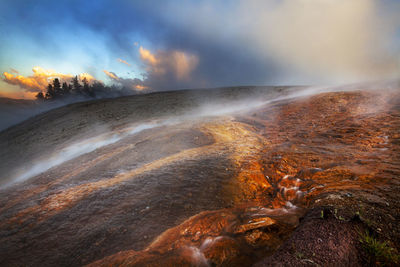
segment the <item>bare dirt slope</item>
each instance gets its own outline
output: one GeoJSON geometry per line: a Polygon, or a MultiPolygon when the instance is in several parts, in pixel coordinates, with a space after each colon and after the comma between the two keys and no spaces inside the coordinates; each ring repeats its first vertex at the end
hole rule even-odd
{"type": "Polygon", "coordinates": [[[284,97],[301,88],[227,88],[213,91],[171,92],[75,104],[45,113],[0,133],[2,188],[0,192],[0,264],[6,266],[20,265],[37,266],[103,265],[148,266],[266,266],[281,264],[324,265],[335,263],[354,266],[379,263],[396,264],[400,238],[398,193],[400,182],[400,94],[398,90],[332,92],[297,98],[284,97]],[[384,256],[375,254],[362,237],[366,230],[373,240],[387,242],[384,256]]]}

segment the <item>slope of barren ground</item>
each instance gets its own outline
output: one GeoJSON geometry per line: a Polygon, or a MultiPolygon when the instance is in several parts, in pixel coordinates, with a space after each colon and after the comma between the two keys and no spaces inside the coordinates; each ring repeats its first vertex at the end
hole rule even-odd
{"type": "Polygon", "coordinates": [[[0,133],[2,184],[0,191],[0,264],[5,266],[22,265],[69,266],[73,265],[178,266],[267,266],[279,264],[324,265],[334,262],[353,266],[378,263],[396,264],[400,238],[398,193],[400,182],[400,94],[398,90],[357,90],[321,93],[304,97],[289,97],[301,88],[229,88],[212,91],[174,92],[75,104],[45,113],[0,133]],[[374,254],[363,239],[366,232],[376,241],[386,245],[385,255],[374,254]]]}

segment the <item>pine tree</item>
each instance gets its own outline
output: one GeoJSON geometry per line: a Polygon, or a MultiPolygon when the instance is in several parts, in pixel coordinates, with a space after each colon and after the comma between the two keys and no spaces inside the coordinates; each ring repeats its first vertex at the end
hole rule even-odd
{"type": "Polygon", "coordinates": [[[79,82],[78,76],[74,76],[76,77],[72,78],[72,92],[76,94],[77,94],[81,93],[81,89],[82,85],[79,82]]]}
{"type": "Polygon", "coordinates": [[[61,84],[58,78],[56,78],[53,80],[53,84],[54,96],[57,97],[58,97],[62,95],[61,86],[61,84]]]}
{"type": "Polygon", "coordinates": [[[36,99],[42,101],[45,99],[43,92],[39,92],[39,93],[35,95],[36,99]]]}
{"type": "Polygon", "coordinates": [[[54,99],[55,95],[55,93],[52,85],[50,84],[48,84],[48,86],[46,94],[46,99],[54,99]]]}
{"type": "Polygon", "coordinates": [[[88,81],[86,77],[85,76],[82,80],[83,84],[83,94],[87,96],[89,96],[90,92],[89,91],[89,85],[88,81]]]}
{"type": "Polygon", "coordinates": [[[62,87],[62,91],[64,95],[68,95],[70,92],[70,88],[66,82],[63,82],[62,87]]]}

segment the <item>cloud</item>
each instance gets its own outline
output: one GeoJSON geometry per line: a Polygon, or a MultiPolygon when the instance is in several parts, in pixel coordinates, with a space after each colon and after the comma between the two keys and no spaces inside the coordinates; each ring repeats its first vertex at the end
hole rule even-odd
{"type": "Polygon", "coordinates": [[[18,75],[14,76],[14,75],[4,71],[3,75],[4,77],[2,78],[5,82],[10,84],[17,85],[22,88],[28,91],[32,92],[37,91],[41,91],[44,87],[43,81],[41,77],[25,77],[21,75],[18,75]]]}
{"type": "Polygon", "coordinates": [[[210,1],[175,3],[169,3],[167,9],[159,10],[159,14],[165,18],[169,24],[186,33],[191,34],[193,39],[211,42],[216,46],[221,46],[237,51],[238,56],[253,55],[258,57],[257,62],[271,63],[280,69],[279,80],[284,81],[289,81],[313,83],[326,82],[349,82],[392,77],[399,74],[400,42],[399,38],[400,22],[398,15],[400,5],[393,1],[359,0],[246,0],[228,6],[210,1]]]}
{"type": "Polygon", "coordinates": [[[108,70],[104,70],[104,73],[113,80],[119,81],[118,80],[119,78],[115,73],[107,71],[108,70]]]}
{"type": "Polygon", "coordinates": [[[126,78],[118,77],[114,72],[106,71],[108,70],[103,70],[103,71],[110,79],[124,87],[132,90],[139,91],[145,90],[149,88],[143,84],[143,81],[137,78],[132,79],[130,78],[126,78]]]}
{"type": "Polygon", "coordinates": [[[177,81],[187,81],[191,78],[190,76],[193,71],[197,66],[199,62],[198,56],[181,51],[176,50],[168,51],[158,51],[154,54],[140,46],[139,50],[139,54],[142,61],[145,64],[147,73],[147,82],[151,84],[153,80],[161,79],[163,80],[167,76],[171,76],[177,81]]]}
{"type": "Polygon", "coordinates": [[[140,46],[138,52],[146,72],[143,79],[135,78],[133,79],[120,77],[113,72],[105,70],[103,71],[111,80],[128,88],[136,90],[141,90],[150,89],[155,90],[176,89],[190,82],[192,73],[198,65],[199,60],[196,55],[177,50],[165,51],[160,50],[153,54],[151,51],[140,46]]]}
{"type": "Polygon", "coordinates": [[[158,60],[155,57],[149,50],[145,49],[141,46],[139,48],[139,52],[141,60],[146,63],[150,65],[156,65],[158,64],[158,60]]]}
{"type": "MultiPolygon", "coordinates": [[[[97,81],[97,79],[88,73],[82,73],[78,75],[77,75],[79,79],[79,80],[83,81],[81,80],[86,79],[88,83],[89,82],[90,83],[94,81],[97,81]]],[[[71,79],[69,78],[65,79],[64,80],[68,81],[71,79]]]]}
{"type": "Polygon", "coordinates": [[[258,6],[249,6],[246,20],[252,29],[249,34],[250,40],[254,40],[257,50],[262,51],[267,48],[266,54],[307,74],[345,79],[363,80],[372,77],[378,78],[382,76],[389,75],[396,71],[396,60],[387,49],[382,41],[391,39],[394,34],[388,22],[377,13],[377,7],[374,0],[327,0],[323,1],[307,0],[286,0],[276,4],[270,3],[263,4],[259,1],[253,1],[258,5],[263,5],[261,13],[258,6]],[[255,24],[248,15],[256,12],[261,18],[259,22],[263,26],[255,28],[255,24]]]}
{"type": "Polygon", "coordinates": [[[0,90],[0,97],[10,98],[15,99],[36,99],[35,95],[36,97],[37,92],[18,91],[5,92],[1,92],[0,90]]]}
{"type": "Polygon", "coordinates": [[[171,62],[171,66],[175,72],[175,73],[177,80],[186,80],[190,79],[190,75],[195,68],[197,67],[199,60],[197,56],[188,54],[178,51],[174,51],[172,54],[171,62]]]}
{"type": "MultiPolygon", "coordinates": [[[[54,78],[58,78],[62,81],[68,82],[75,76],[68,74],[59,73],[52,70],[46,70],[41,67],[37,66],[32,69],[34,75],[26,77],[21,75],[14,75],[4,71],[2,79],[5,82],[9,84],[16,85],[23,89],[27,92],[38,92],[46,90],[47,86],[54,78]]],[[[90,82],[97,80],[93,76],[87,73],[82,73],[78,75],[78,76],[81,81],[85,78],[90,82]]]]}
{"type": "MultiPolygon", "coordinates": [[[[88,72],[100,78],[104,69],[118,74],[111,80],[116,83],[129,81],[123,61],[132,64],[129,70],[136,74],[144,72],[144,76],[139,76],[143,86],[156,90],[243,85],[282,84],[319,84],[344,83],[375,79],[388,78],[399,74],[400,48],[400,2],[395,0],[241,0],[228,2],[210,0],[198,1],[124,1],[100,2],[71,0],[49,1],[27,3],[29,12],[21,12],[19,1],[6,1],[0,11],[5,20],[11,22],[4,25],[8,37],[0,45],[0,62],[1,72],[7,70],[9,75],[3,75],[2,80],[28,88],[41,88],[47,81],[41,82],[35,77],[20,77],[20,74],[9,70],[9,66],[30,66],[39,60],[43,64],[57,66],[65,72],[88,72]],[[63,9],[63,17],[49,17],[42,14],[53,14],[63,9]],[[139,51],[137,57],[127,54],[132,52],[132,48],[139,51]],[[118,58],[123,55],[130,55],[125,59],[118,58]],[[89,15],[93,13],[99,14],[96,18],[89,15]],[[133,62],[134,57],[140,62],[133,62]]],[[[20,67],[22,73],[27,70],[20,67]]]]}
{"type": "Polygon", "coordinates": [[[118,58],[117,61],[121,63],[125,64],[129,66],[131,66],[131,64],[130,64],[126,61],[122,59],[118,58]]]}

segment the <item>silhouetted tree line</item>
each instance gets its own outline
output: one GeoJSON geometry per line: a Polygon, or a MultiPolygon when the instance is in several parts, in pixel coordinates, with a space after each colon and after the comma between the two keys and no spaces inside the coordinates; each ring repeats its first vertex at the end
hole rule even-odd
{"type": "Polygon", "coordinates": [[[102,83],[98,81],[94,81],[90,84],[86,78],[82,78],[82,83],[79,82],[78,76],[75,76],[70,83],[64,82],[61,84],[59,79],[55,78],[52,83],[49,83],[47,88],[46,93],[40,92],[35,96],[39,100],[53,100],[66,98],[70,97],[79,96],[85,98],[98,98],[113,97],[123,95],[132,94],[133,92],[125,88],[121,88],[114,85],[110,86],[107,86],[102,83]]]}

